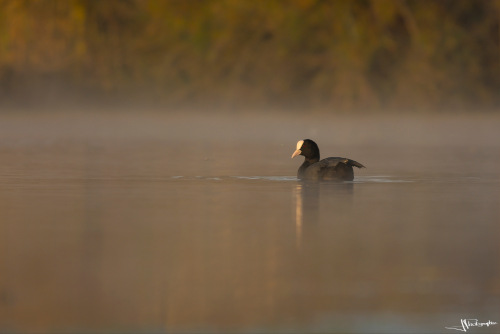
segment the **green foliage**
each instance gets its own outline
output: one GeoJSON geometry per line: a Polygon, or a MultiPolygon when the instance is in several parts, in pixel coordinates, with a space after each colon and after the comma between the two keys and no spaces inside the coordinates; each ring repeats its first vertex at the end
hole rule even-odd
{"type": "Polygon", "coordinates": [[[71,90],[83,95],[144,97],[163,103],[209,103],[228,106],[249,105],[278,105],[284,107],[315,107],[351,110],[362,108],[464,108],[475,106],[494,108],[500,105],[500,0],[494,0],[273,0],[259,1],[237,0],[117,0],[111,1],[75,0],[0,0],[0,97],[4,100],[22,100],[44,89],[45,83],[57,83],[58,95],[71,90]]]}

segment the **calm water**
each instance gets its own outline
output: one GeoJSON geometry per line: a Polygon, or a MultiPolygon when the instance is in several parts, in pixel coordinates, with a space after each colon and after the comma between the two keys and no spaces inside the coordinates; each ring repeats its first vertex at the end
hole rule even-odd
{"type": "MultiPolygon", "coordinates": [[[[0,332],[44,333],[61,332],[287,332],[374,333],[457,333],[444,327],[459,326],[461,318],[500,322],[500,118],[494,116],[411,118],[327,118],[311,116],[314,122],[284,115],[273,117],[169,117],[153,114],[135,115],[6,115],[0,116],[0,332]],[[317,140],[323,156],[345,156],[363,163],[369,168],[357,171],[354,182],[313,184],[298,182],[294,175],[303,158],[289,159],[298,140],[309,137],[317,140]]],[[[469,329],[471,333],[500,333],[500,325],[469,329]]]]}

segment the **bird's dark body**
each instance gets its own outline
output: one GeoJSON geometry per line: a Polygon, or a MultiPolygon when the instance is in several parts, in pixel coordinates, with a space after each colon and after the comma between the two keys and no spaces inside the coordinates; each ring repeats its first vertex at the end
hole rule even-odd
{"type": "Polygon", "coordinates": [[[314,163],[305,160],[303,164],[299,168],[297,177],[300,179],[317,181],[320,180],[345,180],[350,181],[354,179],[353,165],[359,168],[363,168],[364,166],[353,160],[345,158],[335,157],[330,157],[314,163]]]}
{"type": "Polygon", "coordinates": [[[302,180],[321,181],[352,181],[354,178],[354,174],[353,167],[364,168],[364,166],[358,162],[347,158],[335,157],[331,157],[320,160],[319,148],[315,142],[309,139],[304,139],[300,148],[299,146],[293,156],[299,154],[305,157],[304,163],[299,167],[297,175],[298,179],[302,180]]]}

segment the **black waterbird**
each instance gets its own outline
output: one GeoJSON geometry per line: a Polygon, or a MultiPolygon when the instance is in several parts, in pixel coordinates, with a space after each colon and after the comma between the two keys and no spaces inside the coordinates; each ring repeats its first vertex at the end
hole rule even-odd
{"type": "Polygon", "coordinates": [[[353,166],[360,168],[366,168],[362,164],[350,159],[338,157],[331,157],[320,160],[320,154],[318,146],[313,140],[307,139],[298,141],[296,149],[292,155],[292,158],[302,154],[305,158],[304,163],[298,168],[297,178],[301,180],[311,180],[315,181],[330,180],[341,180],[350,181],[354,179],[353,166]]]}

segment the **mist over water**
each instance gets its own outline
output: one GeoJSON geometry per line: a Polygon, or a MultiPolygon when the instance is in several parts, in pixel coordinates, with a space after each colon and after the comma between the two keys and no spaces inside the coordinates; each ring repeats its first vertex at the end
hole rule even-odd
{"type": "MultiPolygon", "coordinates": [[[[164,115],[153,112],[134,113],[81,113],[1,114],[0,123],[0,332],[203,332],[212,331],[241,332],[430,333],[453,332],[444,327],[458,325],[463,317],[500,322],[500,247],[497,239],[500,234],[500,118],[494,115],[356,116],[255,115],[251,116],[216,114],[164,115]],[[320,147],[322,157],[337,156],[352,158],[368,168],[356,171],[354,181],[339,183],[302,183],[294,177],[303,157],[290,159],[298,139],[313,138],[320,147]]],[[[499,325],[474,329],[479,333],[496,333],[499,325]]]]}

